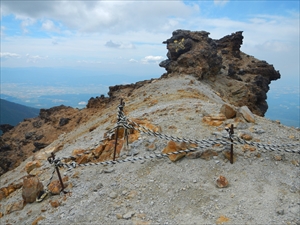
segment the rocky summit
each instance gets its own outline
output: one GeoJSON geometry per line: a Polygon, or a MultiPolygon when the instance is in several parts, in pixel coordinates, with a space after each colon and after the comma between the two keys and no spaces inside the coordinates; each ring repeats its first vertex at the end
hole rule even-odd
{"type": "Polygon", "coordinates": [[[265,97],[270,82],[279,78],[280,74],[270,65],[240,51],[243,37],[240,31],[217,40],[209,39],[207,31],[196,32],[177,30],[165,43],[168,49],[168,59],[159,64],[168,70],[161,78],[148,80],[126,85],[117,85],[109,88],[108,97],[102,96],[90,99],[86,108],[80,110],[62,106],[41,110],[38,117],[26,120],[4,133],[0,140],[1,175],[0,180],[0,224],[130,224],[139,225],[162,224],[299,224],[300,196],[299,148],[300,130],[282,125],[279,121],[271,121],[262,117],[267,109],[265,97]]]}

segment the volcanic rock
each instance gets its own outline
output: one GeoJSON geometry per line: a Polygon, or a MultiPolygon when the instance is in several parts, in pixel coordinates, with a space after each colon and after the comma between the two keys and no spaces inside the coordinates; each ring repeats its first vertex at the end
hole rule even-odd
{"type": "Polygon", "coordinates": [[[204,31],[196,32],[185,30],[175,30],[171,38],[163,42],[167,47],[168,51],[167,55],[168,59],[160,63],[160,66],[165,68],[167,72],[163,77],[178,76],[185,74],[189,74],[210,85],[212,89],[219,93],[224,100],[231,104],[239,107],[244,105],[248,106],[251,111],[256,114],[262,116],[264,115],[268,107],[266,100],[266,94],[269,89],[269,85],[272,80],[276,80],[280,78],[280,72],[275,70],[273,66],[264,61],[261,61],[240,51],[240,47],[243,42],[243,38],[242,31],[235,32],[218,40],[209,39],[209,33],[204,31]]]}

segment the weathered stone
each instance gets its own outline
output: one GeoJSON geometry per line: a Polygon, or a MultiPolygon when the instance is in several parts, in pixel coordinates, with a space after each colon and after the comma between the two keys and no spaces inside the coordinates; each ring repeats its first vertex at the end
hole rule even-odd
{"type": "Polygon", "coordinates": [[[109,193],[109,197],[113,199],[117,198],[118,196],[119,195],[115,192],[113,191],[109,193]]]}
{"type": "Polygon", "coordinates": [[[224,114],[227,119],[230,119],[235,117],[236,115],[236,110],[235,112],[234,108],[227,104],[223,104],[220,110],[220,113],[224,114]]]}
{"type": "Polygon", "coordinates": [[[23,200],[27,203],[31,203],[35,201],[38,194],[38,193],[44,189],[43,185],[39,180],[37,177],[31,177],[27,178],[24,178],[23,183],[22,196],[23,200]]]}
{"type": "MultiPolygon", "coordinates": [[[[48,189],[51,193],[51,194],[56,195],[60,194],[60,193],[62,189],[61,185],[59,180],[55,180],[53,181],[49,184],[48,189]]],[[[68,182],[68,178],[67,176],[62,179],[64,187],[66,188],[68,185],[67,180],[68,182]]]]}
{"type": "Polygon", "coordinates": [[[224,223],[229,221],[230,219],[222,215],[217,219],[216,224],[224,224],[224,223]]]}
{"type": "Polygon", "coordinates": [[[127,212],[127,213],[123,215],[123,219],[129,219],[136,213],[134,211],[131,211],[127,212]]]}
{"type": "Polygon", "coordinates": [[[59,200],[55,200],[51,201],[50,199],[50,205],[54,208],[58,208],[56,207],[60,206],[60,204],[59,200]]]}
{"type": "Polygon", "coordinates": [[[249,144],[246,144],[242,146],[244,152],[247,151],[255,151],[256,149],[256,147],[248,145],[249,144]]]}
{"type": "MultiPolygon", "coordinates": [[[[168,146],[164,148],[162,152],[163,153],[168,153],[175,152],[182,149],[182,148],[173,141],[169,141],[167,145],[168,146]]],[[[174,162],[177,161],[182,158],[187,154],[185,153],[180,153],[178,154],[172,154],[168,156],[170,160],[174,162]]]]}
{"type": "Polygon", "coordinates": [[[252,135],[248,134],[243,134],[239,137],[247,141],[249,141],[253,139],[252,135]]]}
{"type": "Polygon", "coordinates": [[[239,108],[239,111],[242,115],[244,119],[248,122],[255,123],[255,119],[253,114],[249,109],[247,106],[243,106],[239,108]]]}
{"type": "Polygon", "coordinates": [[[21,201],[12,203],[13,204],[9,204],[6,208],[6,213],[4,214],[9,214],[15,211],[19,211],[23,209],[25,205],[25,203],[22,199],[21,201]]]}
{"type": "Polygon", "coordinates": [[[41,167],[41,165],[40,161],[36,160],[34,161],[28,162],[25,167],[26,172],[29,174],[30,174],[30,173],[33,169],[41,167]]]}
{"type": "Polygon", "coordinates": [[[37,225],[39,221],[45,219],[45,217],[41,216],[39,216],[39,217],[35,219],[32,223],[32,225],[37,225]]]}
{"type": "Polygon", "coordinates": [[[220,188],[222,188],[227,187],[229,183],[227,179],[225,179],[227,178],[223,176],[219,176],[216,181],[216,185],[220,188]]]}

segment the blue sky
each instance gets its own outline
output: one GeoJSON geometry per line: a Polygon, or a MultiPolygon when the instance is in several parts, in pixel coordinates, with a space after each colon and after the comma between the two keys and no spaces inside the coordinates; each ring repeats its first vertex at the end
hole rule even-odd
{"type": "Polygon", "coordinates": [[[166,71],[157,64],[165,59],[167,52],[166,47],[162,42],[171,37],[172,32],[177,29],[184,29],[196,31],[204,30],[210,32],[210,37],[217,39],[237,31],[243,31],[244,39],[241,51],[274,65],[275,69],[280,70],[282,79],[273,84],[295,86],[299,92],[299,0],[255,1],[212,0],[208,1],[75,1],[27,1],[1,0],[1,93],[19,97],[47,94],[83,92],[99,93],[109,85],[127,83],[147,79],[159,77],[166,71]],[[71,77],[76,70],[77,84],[73,84],[71,77]],[[80,87],[80,79],[84,79],[84,87],[80,87]],[[18,82],[18,76],[23,76],[22,82],[18,82]],[[92,83],[85,82],[92,76],[92,83]],[[33,81],[32,75],[40,78],[33,81]],[[55,82],[51,83],[56,75],[55,82]]]}

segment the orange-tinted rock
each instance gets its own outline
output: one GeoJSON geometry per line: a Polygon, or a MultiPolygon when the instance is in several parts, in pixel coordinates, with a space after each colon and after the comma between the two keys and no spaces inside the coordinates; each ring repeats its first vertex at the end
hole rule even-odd
{"type": "Polygon", "coordinates": [[[243,148],[243,151],[255,151],[256,149],[256,147],[248,145],[249,144],[245,144],[242,148],[243,148]]]}
{"type": "Polygon", "coordinates": [[[39,217],[35,219],[32,223],[32,225],[37,225],[39,221],[45,219],[45,217],[41,216],[39,216],[39,217]]]}
{"type": "Polygon", "coordinates": [[[223,176],[219,176],[216,181],[216,185],[220,188],[222,188],[227,187],[229,183],[227,179],[225,179],[227,178],[223,176]]]}
{"type": "Polygon", "coordinates": [[[219,224],[223,224],[224,222],[228,222],[229,220],[230,219],[222,215],[217,219],[216,223],[219,224]]]}
{"type": "MultiPolygon", "coordinates": [[[[162,153],[168,153],[175,152],[181,150],[183,146],[178,145],[173,141],[169,141],[167,147],[163,149],[162,153]]],[[[170,160],[174,162],[182,158],[186,155],[185,151],[184,153],[174,154],[172,154],[168,156],[170,160]]]]}
{"type": "Polygon", "coordinates": [[[60,202],[57,200],[55,200],[51,201],[50,199],[50,205],[54,208],[58,208],[56,207],[60,206],[60,202]]]}
{"type": "Polygon", "coordinates": [[[212,115],[204,116],[202,120],[205,123],[210,126],[220,126],[226,118],[223,114],[218,114],[216,115],[212,115]]]}
{"type": "Polygon", "coordinates": [[[211,150],[207,150],[203,152],[200,157],[201,159],[210,160],[213,156],[217,156],[219,154],[215,151],[211,150]]]}
{"type": "MultiPolygon", "coordinates": [[[[231,156],[231,152],[230,151],[227,151],[223,152],[223,153],[226,159],[227,158],[230,162],[231,156]]],[[[236,162],[236,155],[234,152],[233,157],[233,162],[236,162]]]]}
{"type": "Polygon", "coordinates": [[[73,156],[79,155],[84,153],[86,150],[82,149],[74,149],[72,153],[73,156]]]}
{"type": "Polygon", "coordinates": [[[38,193],[44,189],[43,185],[39,180],[37,177],[30,177],[28,178],[24,178],[23,182],[22,197],[26,203],[31,203],[35,201],[38,194],[38,193]]]}
{"type": "Polygon", "coordinates": [[[26,172],[29,174],[30,174],[30,173],[33,169],[41,167],[41,165],[40,161],[36,160],[34,161],[28,162],[25,167],[26,172]]]}
{"type": "MultiPolygon", "coordinates": [[[[55,180],[53,181],[49,184],[48,189],[51,193],[51,194],[56,195],[60,194],[60,193],[62,189],[61,185],[59,180],[55,180]]],[[[62,179],[63,181],[64,186],[65,188],[69,185],[65,182],[68,181],[68,177],[65,177],[62,179]]]]}
{"type": "MultiPolygon", "coordinates": [[[[112,160],[113,158],[114,151],[115,145],[115,141],[113,140],[106,142],[104,150],[99,158],[99,161],[103,161],[112,160]]],[[[116,153],[116,157],[118,157],[120,154],[124,141],[123,139],[119,139],[117,143],[116,153]]]]}
{"type": "Polygon", "coordinates": [[[6,213],[4,214],[9,214],[15,211],[19,211],[23,209],[25,205],[23,200],[21,200],[21,201],[10,204],[6,207],[6,213]]]}
{"type": "Polygon", "coordinates": [[[0,191],[0,200],[1,200],[6,197],[8,196],[16,190],[22,187],[23,184],[21,183],[17,183],[19,184],[11,184],[6,187],[1,188],[0,191]]]}
{"type": "Polygon", "coordinates": [[[98,146],[96,149],[95,148],[92,152],[96,158],[100,158],[99,157],[102,153],[104,149],[105,146],[103,145],[98,146]]]}
{"type": "Polygon", "coordinates": [[[84,164],[89,162],[88,155],[84,154],[86,155],[83,155],[77,158],[76,161],[77,164],[84,164]]]}
{"type": "Polygon", "coordinates": [[[245,140],[248,141],[252,140],[253,138],[251,135],[247,134],[242,134],[240,137],[245,140]]]}
{"type": "Polygon", "coordinates": [[[0,218],[4,217],[3,216],[3,213],[1,211],[0,213],[0,218]]]}
{"type": "Polygon", "coordinates": [[[223,104],[220,110],[220,113],[224,114],[227,119],[230,119],[235,117],[236,116],[236,112],[231,106],[227,104],[223,104]]]}

